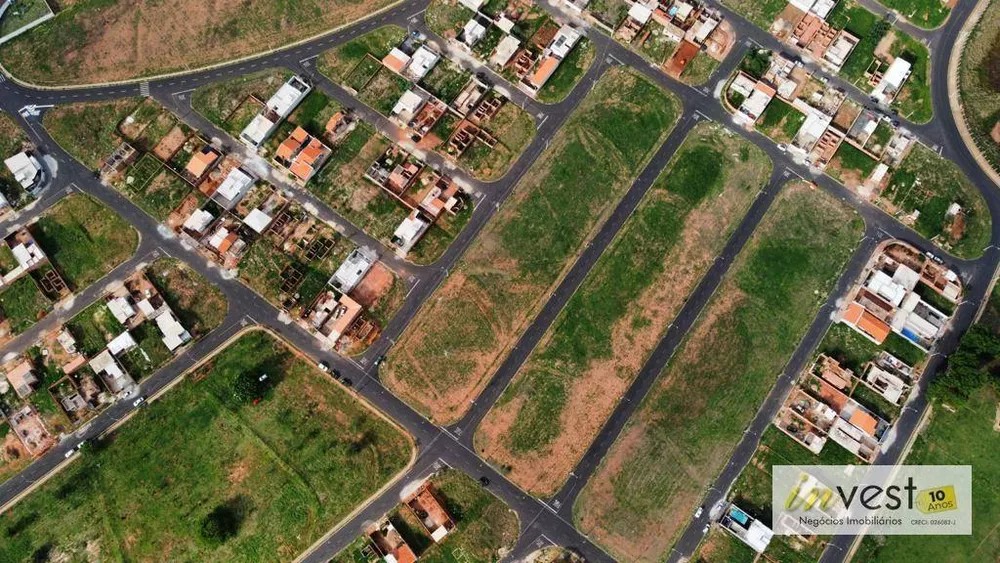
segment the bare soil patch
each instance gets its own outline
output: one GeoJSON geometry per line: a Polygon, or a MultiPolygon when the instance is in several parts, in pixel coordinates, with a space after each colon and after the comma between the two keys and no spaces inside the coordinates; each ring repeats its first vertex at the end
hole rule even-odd
{"type": "Polygon", "coordinates": [[[188,137],[184,130],[179,126],[174,126],[165,137],[160,140],[153,150],[154,154],[162,160],[167,161],[184,145],[188,137]]]}
{"type": "Polygon", "coordinates": [[[375,264],[358,285],[352,292],[352,297],[360,304],[366,308],[370,308],[375,305],[378,301],[390,291],[395,281],[395,276],[393,272],[381,262],[376,262],[375,264]]]}

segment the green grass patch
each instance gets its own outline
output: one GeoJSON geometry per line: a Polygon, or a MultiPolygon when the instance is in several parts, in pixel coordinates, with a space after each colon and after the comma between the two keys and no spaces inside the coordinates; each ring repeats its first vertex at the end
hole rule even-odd
{"type": "Polygon", "coordinates": [[[383,66],[358,94],[359,99],[373,109],[388,117],[396,103],[402,95],[409,88],[410,82],[383,66]]]}
{"type": "Polygon", "coordinates": [[[795,109],[789,104],[775,97],[768,105],[758,120],[755,128],[780,143],[790,143],[806,118],[805,114],[795,109]]]}
{"type": "Polygon", "coordinates": [[[58,203],[42,216],[31,228],[32,233],[41,247],[72,290],[77,291],[83,289],[104,276],[134,253],[138,244],[138,233],[134,228],[110,209],[86,195],[71,195],[58,203]]]}
{"type": "Polygon", "coordinates": [[[491,371],[489,366],[502,354],[508,339],[513,337],[579,250],[603,215],[613,207],[672,127],[679,112],[677,100],[637,74],[621,69],[606,74],[552,141],[551,146],[531,168],[497,218],[488,225],[438,292],[448,298],[430,300],[404,335],[398,349],[408,350],[407,357],[392,355],[384,366],[391,387],[439,421],[453,420],[491,371]],[[461,389],[445,404],[427,405],[428,390],[461,389]],[[444,337],[461,327],[466,338],[444,337]],[[478,365],[475,358],[490,358],[478,365]]]}
{"type": "Polygon", "coordinates": [[[0,309],[10,324],[11,334],[20,334],[35,324],[51,307],[51,303],[37,286],[31,275],[24,275],[0,291],[0,309]]]}
{"type": "Polygon", "coordinates": [[[734,11],[745,17],[753,23],[764,30],[768,30],[777,17],[788,3],[783,0],[766,0],[762,1],[750,0],[725,0],[724,4],[734,11]]]}
{"type": "Polygon", "coordinates": [[[476,14],[472,11],[461,5],[455,0],[438,0],[431,3],[427,8],[424,14],[425,23],[431,31],[444,38],[455,38],[466,23],[476,14]]]}
{"type": "Polygon", "coordinates": [[[881,195],[906,214],[915,209],[921,213],[913,227],[924,236],[933,240],[957,256],[964,258],[973,258],[981,255],[988,244],[991,220],[983,198],[976,188],[968,181],[957,165],[918,143],[895,172],[888,186],[881,195]],[[964,210],[959,218],[946,216],[951,203],[958,203],[964,210]]]}
{"type": "Polygon", "coordinates": [[[45,0],[15,0],[4,13],[2,20],[0,20],[0,37],[4,36],[20,29],[51,13],[51,10],[45,0]]]}
{"type": "Polygon", "coordinates": [[[895,57],[899,57],[911,63],[911,73],[904,84],[901,90],[893,101],[892,106],[898,110],[901,116],[916,123],[927,123],[933,118],[933,110],[931,97],[929,63],[930,54],[926,46],[912,37],[898,30],[894,30],[895,40],[890,49],[890,53],[895,57]]]}
{"type": "Polygon", "coordinates": [[[1000,171],[1000,144],[993,139],[992,132],[1000,118],[1000,2],[991,2],[986,8],[981,18],[972,29],[961,54],[958,72],[959,80],[959,95],[962,107],[963,118],[976,147],[994,171],[1000,171]]]}
{"type": "Polygon", "coordinates": [[[888,21],[879,19],[876,15],[852,0],[846,0],[837,4],[827,17],[827,22],[836,29],[845,29],[857,37],[859,41],[840,70],[839,74],[848,81],[867,89],[862,83],[865,73],[875,58],[875,50],[881,40],[891,30],[891,25],[888,21]]]}
{"type": "Polygon", "coordinates": [[[826,298],[863,233],[862,221],[847,207],[822,192],[798,184],[784,188],[674,356],[593,479],[574,508],[578,525],[599,542],[609,537],[644,538],[654,526],[663,537],[643,552],[645,557],[662,558],[685,525],[699,498],[693,491],[703,491],[721,469],[826,298]],[[594,492],[595,483],[607,483],[611,492],[598,495],[594,492]]]}
{"type": "Polygon", "coordinates": [[[1000,395],[991,381],[960,404],[951,403],[946,406],[936,399],[933,403],[933,413],[929,423],[916,438],[912,450],[904,462],[913,465],[972,465],[972,534],[968,536],[905,536],[865,537],[858,555],[859,560],[881,562],[928,560],[980,562],[992,562],[1000,558],[1000,540],[995,533],[1000,520],[1000,435],[995,428],[997,406],[1000,401],[1000,395]]]}
{"type": "Polygon", "coordinates": [[[832,160],[831,174],[837,179],[844,183],[850,182],[855,185],[859,185],[870,176],[879,163],[869,155],[849,143],[845,142],[839,146],[832,160]]]}
{"type": "Polygon", "coordinates": [[[121,355],[118,359],[127,372],[137,381],[142,381],[166,364],[174,355],[162,341],[162,334],[153,321],[145,321],[129,332],[137,344],[135,348],[121,355]]]}
{"type": "Polygon", "coordinates": [[[89,357],[95,356],[106,347],[107,343],[122,333],[126,329],[112,314],[103,299],[99,299],[79,313],[67,322],[65,327],[73,336],[77,342],[78,347],[83,354],[89,357]]]}
{"type": "Polygon", "coordinates": [[[376,60],[380,60],[401,43],[407,36],[406,30],[394,25],[387,25],[374,30],[323,53],[317,60],[317,70],[335,82],[344,82],[350,72],[370,53],[376,60]]]}
{"type": "Polygon", "coordinates": [[[771,162],[761,150],[715,125],[704,124],[693,130],[577,290],[485,422],[486,431],[477,435],[477,444],[490,455],[501,449],[500,458],[515,468],[510,477],[535,494],[551,494],[567,475],[544,469],[545,459],[580,455],[591,437],[574,430],[577,448],[568,453],[554,444],[563,436],[564,429],[584,426],[583,416],[591,420],[609,416],[613,403],[572,412],[569,396],[587,395],[593,380],[616,376],[621,381],[615,388],[625,388],[639,372],[634,366],[643,364],[690,292],[711,264],[769,176],[771,162]],[[487,443],[497,416],[506,420],[511,412],[517,417],[498,444],[487,443]],[[609,367],[603,365],[621,354],[636,359],[609,367]],[[615,375],[599,375],[590,370],[598,364],[615,375]],[[522,474],[545,473],[540,483],[522,474]],[[645,304],[657,302],[657,312],[648,311],[645,304]],[[748,158],[738,157],[745,148],[748,158]]]}
{"type": "Polygon", "coordinates": [[[233,136],[238,138],[240,133],[260,110],[261,105],[249,99],[253,96],[265,103],[292,74],[284,69],[268,69],[229,80],[200,87],[191,94],[191,102],[192,108],[213,123],[233,136]]]}
{"type": "Polygon", "coordinates": [[[120,560],[249,561],[293,559],[408,464],[411,445],[399,430],[371,411],[267,333],[258,331],[242,336],[162,398],[150,404],[110,436],[95,443],[76,461],[12,508],[0,524],[0,531],[7,539],[0,544],[0,560],[22,561],[40,553],[65,553],[70,558],[86,559],[88,546],[99,546],[104,557],[120,560]],[[234,399],[234,383],[243,374],[266,374],[271,384],[259,405],[243,403],[234,399]],[[207,522],[224,514],[225,534],[206,534],[207,522]]]}
{"type": "Polygon", "coordinates": [[[932,29],[941,26],[945,21],[950,13],[951,9],[947,4],[938,0],[879,0],[883,5],[896,11],[908,21],[918,27],[932,29]]]}
{"type": "Polygon", "coordinates": [[[161,294],[181,323],[195,338],[204,335],[220,326],[225,316],[228,306],[227,299],[221,290],[181,261],[171,258],[159,258],[146,269],[146,275],[161,294]]]}
{"type": "Polygon", "coordinates": [[[557,103],[565,99],[582,78],[593,63],[596,57],[596,49],[590,40],[586,38],[581,38],[578,44],[574,47],[549,79],[537,94],[537,99],[545,103],[557,103]]]}
{"type": "Polygon", "coordinates": [[[477,142],[474,146],[482,146],[486,149],[477,153],[470,148],[461,156],[460,163],[476,178],[486,181],[496,180],[504,176],[513,164],[534,138],[536,133],[535,121],[531,115],[516,104],[507,101],[501,109],[483,125],[499,142],[491,149],[477,142]]]}
{"type": "Polygon", "coordinates": [[[698,53],[684,69],[680,76],[681,81],[687,84],[697,86],[706,83],[719,65],[718,61],[704,53],[698,53]]]}
{"type": "Polygon", "coordinates": [[[472,77],[449,59],[443,57],[422,80],[420,85],[433,95],[449,105],[454,101],[472,77]]]}
{"type": "Polygon", "coordinates": [[[97,170],[106,159],[122,141],[117,129],[118,123],[140,103],[139,99],[127,98],[110,102],[83,103],[51,108],[43,115],[43,125],[57,143],[72,156],[92,170],[97,170]]]}

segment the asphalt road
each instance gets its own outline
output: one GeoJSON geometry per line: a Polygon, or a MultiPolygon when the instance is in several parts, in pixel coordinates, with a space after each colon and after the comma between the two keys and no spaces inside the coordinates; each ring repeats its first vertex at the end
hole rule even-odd
{"type": "MultiPolygon", "coordinates": [[[[325,360],[356,382],[353,390],[413,434],[419,450],[416,464],[382,494],[322,541],[306,560],[323,562],[349,543],[364,526],[396,503],[403,485],[447,464],[474,477],[489,477],[490,489],[518,513],[523,534],[510,558],[518,558],[543,545],[556,544],[575,548],[591,561],[609,561],[610,557],[576,530],[571,522],[572,503],[709,299],[785,181],[797,176],[813,179],[823,189],[851,204],[866,221],[867,234],[828,300],[733,454],[729,464],[707,493],[706,503],[723,498],[755,449],[760,435],[829,324],[829,310],[857,275],[877,241],[889,237],[900,238],[942,257],[962,278],[968,290],[967,303],[960,307],[951,333],[939,344],[938,351],[948,353],[971,323],[1000,259],[996,246],[978,260],[959,260],[936,251],[931,243],[827,177],[813,178],[762,135],[735,127],[710,90],[736,67],[748,39],[769,48],[782,49],[771,36],[731,12],[726,14],[742,42],[716,72],[706,88],[692,88],[669,79],[641,58],[596,30],[587,30],[598,51],[597,61],[566,101],[545,105],[513,91],[511,97],[534,115],[539,133],[506,176],[495,182],[478,182],[436,155],[422,155],[431,163],[454,174],[479,200],[470,223],[435,265],[416,266],[395,258],[388,250],[304,190],[295,190],[296,198],[315,207],[322,218],[337,224],[357,244],[375,245],[384,260],[407,280],[411,290],[400,312],[388,324],[379,340],[356,363],[322,350],[314,338],[296,326],[283,323],[276,308],[169,235],[155,221],[114,190],[96,182],[93,175],[60,149],[34,119],[28,123],[15,114],[20,107],[139,96],[139,83],[45,91],[25,87],[8,78],[0,82],[0,108],[29,127],[34,141],[60,165],[56,181],[35,208],[0,226],[4,231],[32,218],[57,200],[69,184],[102,200],[138,229],[143,239],[137,256],[105,278],[114,279],[155,251],[184,260],[224,291],[230,303],[225,322],[143,383],[142,393],[149,396],[163,389],[243,327],[254,323],[274,330],[312,358],[325,360]],[[478,457],[468,445],[475,428],[620,228],[695,119],[709,119],[728,126],[765,150],[775,164],[771,180],[686,304],[562,490],[546,502],[526,494],[478,457]],[[630,65],[679,97],[685,108],[680,123],[579,258],[466,417],[450,430],[435,426],[381,385],[373,361],[387,351],[504,201],[559,128],[604,71],[613,64],[630,65]]],[[[315,55],[389,22],[428,34],[421,15],[429,0],[408,0],[381,14],[306,43],[259,57],[147,83],[152,96],[209,136],[234,150],[238,144],[189,109],[191,89],[262,69],[283,66],[311,76],[316,86],[339,102],[353,108],[386,135],[399,139],[399,129],[342,89],[314,72],[315,55]]],[[[972,6],[963,1],[942,28],[927,32],[896,22],[932,46],[933,100],[936,119],[932,125],[905,124],[907,128],[957,163],[985,197],[993,218],[1000,218],[1000,197],[965,149],[951,116],[945,87],[949,50],[972,6]]],[[[0,485],[0,506],[63,463],[66,450],[105,431],[133,410],[129,400],[114,405],[17,476],[0,485]]],[[[895,428],[896,438],[878,462],[894,463],[925,405],[923,390],[944,359],[937,354],[895,428]]],[[[671,556],[674,560],[691,554],[700,540],[704,517],[687,528],[671,556]]],[[[79,292],[66,317],[100,297],[102,282],[79,292]]],[[[823,561],[840,561],[852,538],[835,538],[823,561]]],[[[867,101],[863,92],[832,77],[854,100],[867,101]]],[[[994,221],[990,243],[1000,244],[1000,221],[994,221]]],[[[8,348],[13,352],[32,341],[27,334],[8,348]]],[[[567,18],[560,7],[542,0],[543,8],[567,18]]],[[[485,70],[486,77],[504,86],[496,74],[485,70]]],[[[431,40],[443,45],[444,40],[430,33],[431,40]]],[[[483,72],[468,60],[463,65],[483,72]]]]}

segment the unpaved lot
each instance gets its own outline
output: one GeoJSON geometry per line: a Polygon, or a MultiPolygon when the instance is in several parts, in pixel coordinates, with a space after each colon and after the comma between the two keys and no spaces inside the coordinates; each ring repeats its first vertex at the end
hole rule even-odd
{"type": "Polygon", "coordinates": [[[536,162],[497,217],[493,219],[435,295],[425,305],[394,348],[382,371],[388,385],[412,404],[441,424],[456,421],[464,412],[580,251],[671,129],[679,110],[674,98],[631,71],[613,70],[606,75],[555,137],[546,153],[536,162]]]}
{"type": "Polygon", "coordinates": [[[354,21],[390,4],[392,0],[297,0],[290,2],[271,0],[215,0],[211,2],[176,0],[165,2],[158,0],[81,0],[63,4],[63,9],[53,20],[6,44],[0,52],[0,63],[19,78],[41,84],[94,83],[132,78],[188,69],[266,51],[354,21]]]}
{"type": "Polygon", "coordinates": [[[620,560],[656,562],[665,558],[674,540],[689,520],[703,492],[723,466],[830,291],[863,232],[861,222],[845,205],[821,192],[799,184],[785,187],[745,248],[736,259],[725,279],[590,482],[573,509],[578,526],[620,560]]]}
{"type": "Polygon", "coordinates": [[[694,129],[551,328],[485,421],[476,437],[477,449],[498,465],[511,469],[507,476],[532,493],[546,496],[555,493],[589,446],[702,276],[768,179],[772,164],[762,151],[717,125],[706,123],[694,129]]]}

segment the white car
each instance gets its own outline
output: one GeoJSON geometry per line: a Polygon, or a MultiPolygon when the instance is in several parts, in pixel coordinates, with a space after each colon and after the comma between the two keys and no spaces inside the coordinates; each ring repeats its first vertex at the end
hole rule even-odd
{"type": "Polygon", "coordinates": [[[704,508],[703,506],[699,506],[696,511],[694,515],[694,519],[696,519],[700,518],[703,513],[704,508]]]}
{"type": "Polygon", "coordinates": [[[71,458],[76,452],[76,448],[72,448],[64,454],[64,458],[67,459],[71,458]]]}
{"type": "Polygon", "coordinates": [[[145,402],[145,397],[140,397],[135,400],[132,404],[134,408],[139,406],[145,402]]]}

